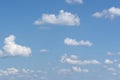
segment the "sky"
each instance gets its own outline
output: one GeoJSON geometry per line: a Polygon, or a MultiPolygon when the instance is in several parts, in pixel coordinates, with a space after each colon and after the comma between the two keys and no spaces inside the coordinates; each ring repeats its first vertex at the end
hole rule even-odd
{"type": "Polygon", "coordinates": [[[28,0],[1,0],[0,5],[0,80],[102,80],[120,80],[120,41],[119,35],[120,33],[120,0],[28,0]]]}

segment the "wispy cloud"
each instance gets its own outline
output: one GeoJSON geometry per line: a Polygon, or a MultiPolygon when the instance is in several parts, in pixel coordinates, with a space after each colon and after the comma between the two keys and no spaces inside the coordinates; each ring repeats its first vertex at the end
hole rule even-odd
{"type": "Polygon", "coordinates": [[[106,53],[108,54],[106,55],[111,56],[120,55],[120,52],[115,52],[117,53],[111,52],[110,51],[106,53]]]}
{"type": "Polygon", "coordinates": [[[74,66],[72,67],[73,71],[78,72],[82,72],[85,73],[90,71],[87,69],[81,69],[80,67],[74,66]]]}
{"type": "Polygon", "coordinates": [[[78,41],[74,39],[70,38],[65,38],[64,40],[64,44],[68,45],[69,46],[92,46],[93,44],[93,43],[87,40],[87,41],[84,40],[78,41]]]}
{"type": "Polygon", "coordinates": [[[41,48],[40,53],[48,53],[50,51],[46,49],[42,49],[41,48]]]}
{"type": "Polygon", "coordinates": [[[8,68],[5,70],[0,70],[0,76],[4,76],[13,75],[17,74],[19,71],[18,69],[14,68],[8,68]]]}
{"type": "Polygon", "coordinates": [[[34,22],[35,25],[48,24],[52,24],[61,25],[72,26],[76,26],[80,25],[80,18],[76,15],[75,15],[70,12],[65,12],[64,10],[60,10],[59,14],[58,15],[54,14],[43,14],[41,18],[40,18],[34,22]]]}
{"type": "Polygon", "coordinates": [[[29,79],[33,79],[31,80],[35,79],[33,78],[43,80],[47,80],[47,77],[44,75],[48,74],[44,71],[38,70],[26,69],[22,68],[24,69],[20,69],[13,67],[9,68],[3,69],[0,70],[0,77],[9,77],[9,79],[10,80],[12,80],[10,78],[12,78],[14,76],[15,79],[22,79],[23,78],[28,80],[29,79]]]}
{"type": "Polygon", "coordinates": [[[94,59],[95,60],[82,60],[78,58],[79,59],[75,59],[70,56],[69,58],[66,54],[61,57],[61,61],[62,63],[66,63],[76,65],[88,65],[93,64],[91,65],[100,64],[100,62],[94,59]]]}
{"type": "Polygon", "coordinates": [[[65,1],[69,4],[75,3],[82,4],[83,2],[83,0],[67,0],[65,1]]]}
{"type": "Polygon", "coordinates": [[[71,73],[71,69],[61,68],[63,69],[59,69],[58,72],[60,74],[66,75],[70,73],[71,73]]]}

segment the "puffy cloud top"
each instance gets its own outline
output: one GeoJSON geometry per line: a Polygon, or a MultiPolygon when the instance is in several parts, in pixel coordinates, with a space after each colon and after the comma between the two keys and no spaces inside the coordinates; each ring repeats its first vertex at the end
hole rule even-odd
{"type": "Polygon", "coordinates": [[[1,57],[10,56],[29,56],[31,53],[31,49],[28,47],[20,45],[15,43],[15,36],[13,35],[9,35],[11,36],[6,37],[4,41],[5,46],[4,44],[3,49],[4,50],[0,50],[0,55],[1,57]]]}
{"type": "Polygon", "coordinates": [[[35,25],[48,24],[55,24],[62,25],[71,26],[75,26],[80,24],[80,18],[76,15],[73,14],[69,12],[65,12],[64,10],[60,10],[59,14],[58,15],[52,14],[43,14],[41,18],[41,19],[36,20],[34,23],[35,25]]]}

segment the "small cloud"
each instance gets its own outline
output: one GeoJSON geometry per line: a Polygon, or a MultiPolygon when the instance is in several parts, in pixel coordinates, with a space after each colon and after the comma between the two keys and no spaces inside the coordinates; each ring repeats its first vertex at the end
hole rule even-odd
{"type": "Polygon", "coordinates": [[[82,69],[79,67],[74,66],[73,68],[72,66],[73,71],[78,72],[82,72],[82,69]]]}
{"type": "Polygon", "coordinates": [[[111,56],[114,55],[112,52],[108,52],[107,55],[111,56]]]}
{"type": "Polygon", "coordinates": [[[41,48],[40,53],[47,53],[50,52],[46,49],[42,49],[41,48]]]}
{"type": "Polygon", "coordinates": [[[59,74],[63,74],[66,75],[70,73],[71,71],[72,70],[68,69],[62,68],[64,69],[60,69],[58,72],[59,74]]]}
{"type": "Polygon", "coordinates": [[[71,58],[74,59],[78,59],[78,56],[76,55],[71,55],[71,58]]]}
{"type": "Polygon", "coordinates": [[[76,66],[72,67],[73,71],[78,72],[85,72],[83,73],[89,72],[88,69],[82,69],[79,67],[76,66]]]}
{"type": "Polygon", "coordinates": [[[105,18],[109,18],[112,19],[116,17],[120,17],[120,8],[115,7],[111,7],[111,8],[103,10],[104,11],[98,12],[96,12],[92,15],[97,18],[103,18],[101,17],[105,18]]]}
{"type": "Polygon", "coordinates": [[[59,14],[58,15],[52,14],[43,14],[42,17],[34,22],[35,25],[48,24],[61,25],[72,26],[76,26],[80,25],[80,18],[76,15],[73,14],[69,12],[65,12],[64,10],[60,10],[59,14]]]}
{"type": "Polygon", "coordinates": [[[83,2],[83,0],[67,0],[65,1],[69,4],[75,3],[82,4],[83,2]]]}
{"type": "Polygon", "coordinates": [[[111,72],[117,71],[115,70],[117,69],[110,67],[106,69],[109,71],[113,71],[111,72]]]}
{"type": "Polygon", "coordinates": [[[114,52],[107,52],[107,55],[110,56],[120,55],[120,52],[112,53],[114,52]]]}
{"type": "Polygon", "coordinates": [[[69,46],[89,46],[89,47],[93,45],[93,43],[87,40],[87,41],[82,40],[80,41],[74,40],[76,39],[69,38],[65,38],[64,40],[64,44],[68,45],[69,46]]]}
{"type": "Polygon", "coordinates": [[[104,63],[107,64],[113,64],[114,62],[108,59],[106,59],[104,63]]]}

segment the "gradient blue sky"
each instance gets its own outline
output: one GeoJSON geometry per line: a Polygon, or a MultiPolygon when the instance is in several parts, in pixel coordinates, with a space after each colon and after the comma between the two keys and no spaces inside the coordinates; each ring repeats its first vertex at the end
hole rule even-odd
{"type": "Polygon", "coordinates": [[[0,51],[2,51],[2,55],[7,54],[7,56],[0,56],[0,80],[29,80],[85,80],[119,80],[120,78],[120,36],[119,38],[120,30],[120,0],[83,0],[83,3],[74,2],[77,0],[71,0],[73,3],[67,3],[66,0],[9,0],[1,0],[0,5],[0,51]],[[59,15],[60,10],[64,10],[64,12],[70,13],[75,16],[79,17],[80,20],[78,25],[72,25],[72,26],[60,23],[53,24],[45,22],[42,24],[36,25],[34,22],[39,19],[42,21],[43,14],[47,14],[59,15]],[[26,56],[22,55],[26,53],[22,52],[18,55],[19,51],[17,47],[17,51],[13,53],[6,52],[6,47],[4,50],[4,45],[9,45],[5,43],[5,39],[11,36],[17,37],[14,42],[22,47],[27,47],[31,49],[30,55],[26,56]],[[80,40],[88,41],[93,44],[91,46],[85,45],[75,45],[67,44],[63,41],[67,38],[74,40],[79,43],[80,40]],[[103,16],[97,17],[99,16],[93,15],[97,12],[103,16]],[[97,61],[100,63],[92,63],[92,59],[97,61]],[[107,11],[112,8],[114,8],[113,12],[107,11]],[[61,61],[63,57],[65,57],[64,62],[61,61]],[[103,13],[103,10],[108,12],[103,13]],[[115,17],[111,18],[111,15],[115,17]],[[85,61],[88,61],[88,63],[85,63],[85,61]],[[74,61],[79,61],[75,63],[74,61]],[[84,64],[78,62],[83,62],[84,64]]]}

